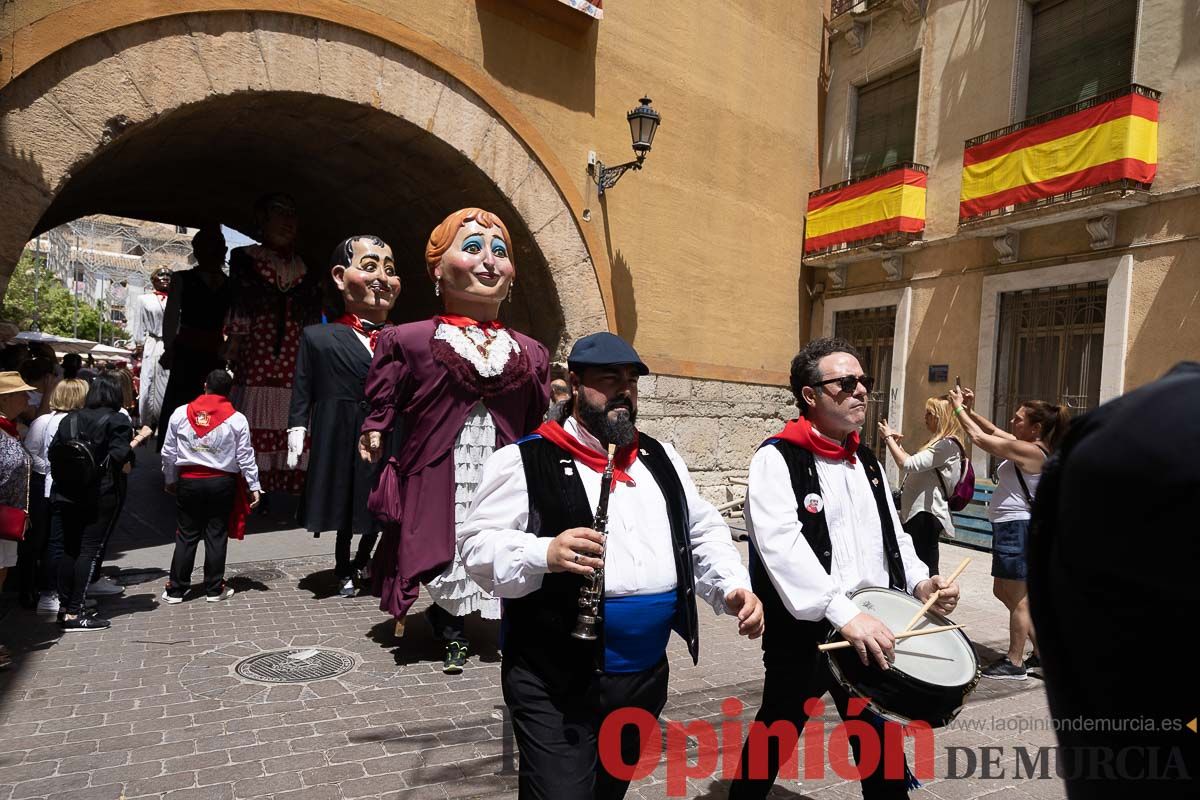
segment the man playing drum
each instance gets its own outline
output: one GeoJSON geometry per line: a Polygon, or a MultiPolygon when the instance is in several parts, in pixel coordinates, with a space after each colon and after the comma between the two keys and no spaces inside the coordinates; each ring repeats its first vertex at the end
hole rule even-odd
{"type": "MultiPolygon", "coordinates": [[[[755,721],[767,725],[786,720],[800,730],[807,719],[804,703],[829,691],[843,720],[847,718],[848,693],[834,680],[825,657],[816,647],[835,629],[854,646],[863,665],[873,662],[886,671],[894,658],[895,634],[878,618],[861,610],[848,596],[863,587],[890,586],[924,601],[937,589],[943,590],[932,611],[947,614],[958,604],[959,588],[938,576],[930,578],[897,516],[883,470],[868,446],[860,445],[859,432],[865,422],[866,400],[874,379],[863,375],[856,350],[842,339],[824,338],[807,343],[791,363],[791,386],[802,415],[762,445],[751,462],[745,514],[751,544],[750,567],[753,591],[763,600],[766,628],[763,639],[765,674],[762,704],[755,721]]],[[[730,800],[766,797],[783,763],[796,754],[780,752],[780,737],[749,737],[742,751],[739,778],[731,784],[730,800]]],[[[861,781],[864,797],[908,797],[904,775],[887,779],[883,762],[861,781]]],[[[859,739],[850,736],[856,764],[861,756],[859,739]]]]}

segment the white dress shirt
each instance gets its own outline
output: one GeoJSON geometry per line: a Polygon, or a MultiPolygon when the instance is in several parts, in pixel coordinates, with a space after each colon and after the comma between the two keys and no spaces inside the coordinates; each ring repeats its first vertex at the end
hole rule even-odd
{"type": "MultiPolygon", "coordinates": [[[[826,573],[802,532],[797,501],[786,462],[776,446],[761,447],[750,464],[745,511],[747,530],[783,603],[797,619],[813,621],[825,619],[839,629],[860,612],[848,595],[864,587],[888,587],[889,579],[877,506],[867,474],[859,458],[854,465],[843,459],[834,460],[814,455],[824,513],[830,536],[832,558],[831,573],[826,573]]],[[[898,542],[909,594],[919,582],[929,577],[928,569],[915,553],[910,536],[903,530],[891,500],[887,504],[898,542]]]]}
{"type": "MultiPolygon", "coordinates": [[[[466,520],[457,530],[458,547],[469,575],[486,591],[501,598],[521,597],[539,589],[547,569],[547,550],[552,539],[527,532],[529,501],[520,449],[514,444],[498,449],[487,461],[466,520]]],[[[658,594],[675,589],[677,581],[666,502],[652,474],[639,458],[627,470],[635,485],[616,482],[609,498],[605,574],[605,597],[658,594]]],[[[750,588],[749,576],[732,541],[728,527],[714,507],[699,495],[681,458],[670,444],[662,444],[685,490],[697,596],[708,602],[718,614],[728,613],[724,599],[727,593],[738,588],[750,588]]],[[[601,474],[575,460],[575,466],[593,510],[599,501],[601,474]]],[[[563,427],[589,449],[605,453],[599,442],[570,417],[563,427]]]]}
{"type": "Polygon", "coordinates": [[[168,424],[161,454],[162,467],[166,484],[177,483],[180,468],[186,466],[202,466],[229,473],[243,473],[250,491],[260,491],[259,474],[251,441],[248,421],[242,413],[236,412],[202,437],[198,436],[187,418],[187,405],[178,407],[173,413],[168,424]]]}

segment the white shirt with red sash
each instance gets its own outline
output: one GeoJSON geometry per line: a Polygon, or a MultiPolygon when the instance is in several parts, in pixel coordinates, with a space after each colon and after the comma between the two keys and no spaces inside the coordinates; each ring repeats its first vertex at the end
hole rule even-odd
{"type": "Polygon", "coordinates": [[[249,423],[243,414],[232,410],[227,401],[220,403],[217,395],[203,395],[191,404],[177,408],[170,419],[161,453],[163,473],[167,484],[176,483],[182,471],[186,476],[189,467],[199,468],[196,472],[212,471],[243,475],[250,491],[260,491],[259,474],[251,441],[249,423]]]}

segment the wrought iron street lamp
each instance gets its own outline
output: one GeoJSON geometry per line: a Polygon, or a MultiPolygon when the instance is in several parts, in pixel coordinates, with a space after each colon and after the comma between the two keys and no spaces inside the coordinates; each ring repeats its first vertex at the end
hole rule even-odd
{"type": "Polygon", "coordinates": [[[612,167],[605,166],[592,152],[589,156],[588,172],[596,184],[600,195],[614,186],[623,174],[630,169],[640,170],[647,153],[650,151],[654,137],[661,120],[659,113],[650,106],[651,101],[650,97],[642,97],[638,106],[627,113],[635,160],[612,167]]]}

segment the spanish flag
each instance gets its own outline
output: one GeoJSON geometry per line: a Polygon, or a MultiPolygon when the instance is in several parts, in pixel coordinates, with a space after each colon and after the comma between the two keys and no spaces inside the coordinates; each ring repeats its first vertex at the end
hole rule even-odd
{"type": "Polygon", "coordinates": [[[804,250],[806,254],[824,250],[841,245],[863,242],[894,233],[920,234],[925,226],[926,171],[911,165],[904,165],[883,173],[836,188],[818,190],[809,194],[804,250]]]}
{"type": "Polygon", "coordinates": [[[965,148],[959,219],[966,220],[994,210],[1125,179],[1149,185],[1156,174],[1158,104],[1156,91],[1149,97],[1135,91],[1142,87],[1131,87],[1129,94],[974,145],[965,148]]]}

